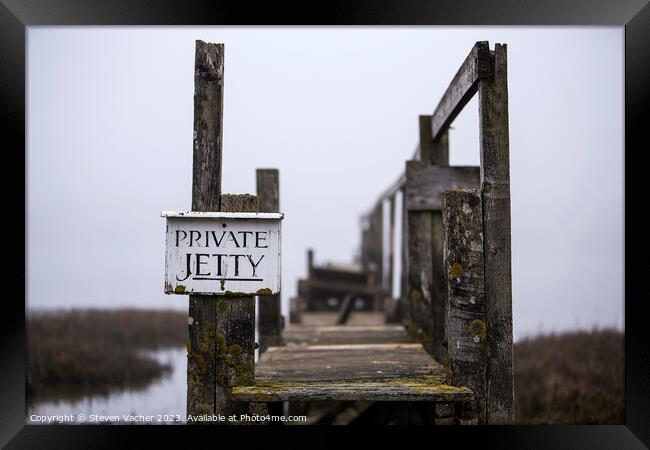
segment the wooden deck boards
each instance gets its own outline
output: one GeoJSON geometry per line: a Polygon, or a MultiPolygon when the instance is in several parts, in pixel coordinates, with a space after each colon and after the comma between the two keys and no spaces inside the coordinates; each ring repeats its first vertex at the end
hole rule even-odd
{"type": "Polygon", "coordinates": [[[254,386],[240,386],[233,388],[233,400],[256,402],[298,401],[417,401],[440,402],[454,402],[470,400],[473,394],[468,388],[431,384],[423,382],[355,382],[337,383],[333,382],[321,383],[305,383],[299,384],[283,381],[272,383],[259,383],[254,386]]]}
{"type": "Polygon", "coordinates": [[[255,385],[233,387],[233,399],[258,402],[331,400],[342,401],[423,401],[448,402],[469,400],[473,394],[468,388],[448,386],[445,368],[430,356],[420,344],[403,342],[407,339],[400,327],[391,326],[371,327],[335,326],[294,330],[293,341],[285,333],[285,340],[289,340],[290,344],[280,347],[270,347],[261,357],[255,368],[255,385]],[[371,342],[381,334],[396,335],[402,342],[371,342]],[[309,332],[318,337],[311,340],[316,345],[307,345],[309,332]],[[332,340],[342,343],[332,344],[332,340]]]}
{"type": "Polygon", "coordinates": [[[265,381],[319,382],[338,381],[384,381],[395,379],[425,380],[435,378],[439,383],[444,380],[445,372],[443,367],[426,353],[420,344],[408,344],[360,344],[272,347],[263,354],[256,368],[255,375],[256,380],[265,381]]]}
{"type": "MultiPolygon", "coordinates": [[[[290,326],[322,326],[335,325],[339,314],[340,313],[336,311],[321,312],[301,312],[301,324],[293,324],[290,326]]],[[[373,325],[378,326],[385,325],[384,312],[380,311],[353,311],[350,312],[348,320],[346,321],[346,325],[359,326],[373,325]]]]}
{"type": "Polygon", "coordinates": [[[289,346],[294,345],[311,345],[342,344],[352,343],[361,344],[384,343],[406,343],[408,339],[405,331],[402,325],[362,325],[358,326],[350,325],[338,326],[334,325],[328,326],[315,326],[301,325],[301,326],[289,326],[283,333],[284,342],[289,346]]]}

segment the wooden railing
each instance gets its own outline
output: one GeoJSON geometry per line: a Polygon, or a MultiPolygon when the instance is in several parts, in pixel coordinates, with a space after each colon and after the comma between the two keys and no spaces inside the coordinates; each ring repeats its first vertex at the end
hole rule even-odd
{"type": "Polygon", "coordinates": [[[513,415],[511,259],[507,67],[506,44],[497,44],[491,51],[488,42],[477,42],[464,61],[432,114],[419,116],[420,138],[413,160],[406,161],[405,170],[381,195],[362,221],[361,260],[364,270],[376,273],[379,282],[393,293],[393,279],[400,279],[399,301],[404,323],[412,337],[421,342],[434,357],[449,368],[452,384],[469,386],[474,392],[476,413],[480,423],[511,423],[513,415]],[[449,166],[449,125],[477,92],[479,109],[480,167],[449,166]],[[401,240],[401,272],[396,274],[395,246],[401,240]],[[394,236],[398,218],[403,222],[401,236],[394,236]],[[384,220],[384,207],[389,208],[388,220],[384,220]],[[388,227],[388,238],[384,240],[383,226],[388,227]],[[397,209],[398,197],[402,207],[397,209]]]}

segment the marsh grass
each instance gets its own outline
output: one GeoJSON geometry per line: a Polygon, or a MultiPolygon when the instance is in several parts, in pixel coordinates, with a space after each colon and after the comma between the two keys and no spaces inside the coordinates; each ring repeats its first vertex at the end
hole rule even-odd
{"type": "Polygon", "coordinates": [[[87,309],[54,311],[33,311],[28,314],[26,326],[27,330],[27,369],[26,386],[28,401],[52,398],[73,398],[89,394],[108,394],[116,389],[137,389],[170,372],[172,367],[159,361],[147,354],[148,350],[184,346],[187,339],[187,320],[185,312],[165,310],[121,309],[117,310],[87,309]]]}
{"type": "Polygon", "coordinates": [[[595,330],[542,335],[523,340],[515,344],[514,350],[516,423],[536,424],[624,424],[624,334],[614,329],[593,329],[595,330]]]}

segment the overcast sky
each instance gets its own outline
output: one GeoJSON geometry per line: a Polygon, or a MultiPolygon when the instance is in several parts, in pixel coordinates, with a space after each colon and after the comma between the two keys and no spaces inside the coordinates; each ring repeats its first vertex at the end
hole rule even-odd
{"type": "MultiPolygon", "coordinates": [[[[403,169],[418,141],[418,114],[430,114],[476,40],[508,43],[514,329],[516,338],[543,331],[602,326],[623,326],[623,28],[551,27],[329,27],[299,28],[263,27],[157,28],[33,27],[28,28],[27,267],[28,308],[132,306],[187,309],[187,297],[163,295],[165,222],[161,210],[188,210],[191,205],[194,39],[225,43],[225,69],[223,193],[255,193],[255,169],[273,167],[280,169],[280,201],[283,214],[283,308],[295,293],[297,279],[306,274],[306,248],[314,247],[317,263],[351,261],[360,241],[359,219],[403,169]]],[[[479,164],[477,98],[457,118],[450,133],[451,165],[479,164]]]]}

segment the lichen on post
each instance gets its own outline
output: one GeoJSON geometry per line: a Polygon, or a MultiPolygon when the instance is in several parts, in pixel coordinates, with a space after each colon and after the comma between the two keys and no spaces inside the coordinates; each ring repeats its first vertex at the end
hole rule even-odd
{"type": "Polygon", "coordinates": [[[467,386],[474,392],[475,398],[474,411],[480,423],[486,423],[486,373],[487,347],[486,312],[484,282],[484,263],[482,229],[482,202],[479,190],[449,190],[442,195],[443,207],[442,215],[444,234],[443,252],[448,292],[448,302],[446,310],[446,331],[448,358],[453,384],[459,386],[467,386]]]}

